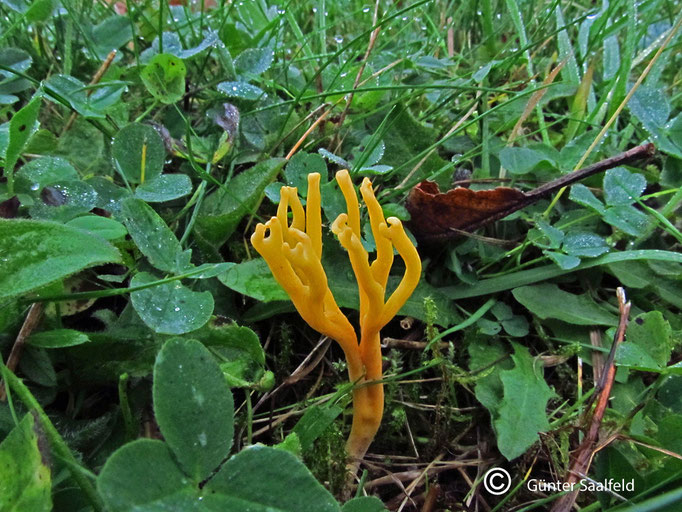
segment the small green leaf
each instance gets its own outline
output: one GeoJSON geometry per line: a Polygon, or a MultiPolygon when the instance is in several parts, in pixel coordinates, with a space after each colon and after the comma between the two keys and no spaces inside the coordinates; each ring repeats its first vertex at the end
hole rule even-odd
{"type": "Polygon", "coordinates": [[[307,408],[304,414],[291,431],[297,435],[303,452],[309,452],[313,447],[315,440],[320,437],[343,411],[341,407],[334,405],[323,404],[325,405],[313,405],[307,408]]]}
{"type": "Polygon", "coordinates": [[[513,296],[530,311],[541,319],[554,318],[575,325],[602,325],[615,326],[618,322],[616,316],[594,302],[587,294],[577,295],[566,292],[560,289],[556,285],[547,283],[516,288],[512,292],[513,296]]]}
{"type": "Polygon", "coordinates": [[[114,247],[102,239],[73,228],[47,221],[19,220],[0,220],[0,298],[24,294],[93,265],[120,261],[120,254],[114,247]]]}
{"type": "MultiPolygon", "coordinates": [[[[23,150],[27,153],[31,153],[36,155],[49,154],[54,153],[58,147],[58,140],[56,135],[47,129],[38,129],[32,136],[23,150]]],[[[0,156],[2,153],[1,148],[0,150],[0,156]]]]}
{"type": "Polygon", "coordinates": [[[223,273],[236,264],[232,262],[224,262],[222,263],[207,263],[197,266],[192,269],[192,279],[206,279],[218,276],[223,273]]]}
{"type": "MultiPolygon", "coordinates": [[[[183,45],[178,34],[174,32],[165,31],[162,35],[163,46],[164,52],[172,54],[182,59],[189,59],[202,52],[210,47],[216,47],[220,40],[218,34],[214,31],[208,31],[205,38],[195,47],[187,49],[183,49],[183,45]]],[[[151,46],[141,54],[141,62],[146,63],[150,60],[152,56],[158,54],[159,48],[159,36],[156,36],[151,46]]]]}
{"type": "Polygon", "coordinates": [[[640,174],[633,173],[622,167],[616,167],[606,171],[604,178],[603,185],[606,202],[610,206],[621,205],[629,205],[639,198],[646,188],[647,184],[645,177],[640,174]]]}
{"type": "Polygon", "coordinates": [[[107,240],[115,240],[124,237],[127,233],[125,226],[115,220],[95,215],[84,215],[70,221],[65,225],[83,230],[107,240]]]}
{"type": "Polygon", "coordinates": [[[645,347],[636,344],[622,343],[617,347],[616,358],[615,357],[616,363],[620,366],[624,366],[643,371],[656,372],[660,372],[662,369],[661,365],[649,354],[645,347]]]}
{"type": "Polygon", "coordinates": [[[497,302],[490,310],[493,315],[499,321],[507,320],[513,318],[513,312],[510,306],[502,302],[497,302]]]}
{"type": "Polygon", "coordinates": [[[303,464],[293,455],[285,451],[259,445],[255,445],[245,449],[227,461],[213,478],[204,486],[204,493],[221,495],[223,510],[248,510],[252,512],[266,512],[274,509],[280,512],[299,512],[304,511],[327,512],[339,512],[340,508],[331,494],[317,481],[303,464]]]}
{"type": "Polygon", "coordinates": [[[25,14],[26,20],[30,23],[41,22],[47,20],[50,16],[52,12],[53,8],[53,0],[34,0],[28,9],[25,14]]]}
{"type": "Polygon", "coordinates": [[[271,48],[247,48],[234,59],[234,65],[236,72],[240,75],[248,74],[249,75],[259,75],[269,69],[273,61],[274,53],[271,48]]]}
{"type": "Polygon", "coordinates": [[[494,338],[484,337],[479,336],[474,341],[468,345],[468,352],[470,357],[469,370],[480,376],[476,379],[474,391],[477,399],[490,413],[493,418],[497,417],[499,406],[503,398],[503,389],[500,374],[501,370],[512,368],[512,361],[507,357],[508,353],[500,341],[494,338]]]}
{"type": "Polygon", "coordinates": [[[298,193],[301,197],[307,197],[307,188],[308,184],[307,179],[309,173],[320,173],[326,182],[327,170],[326,163],[322,157],[316,154],[308,154],[304,152],[298,152],[289,160],[284,170],[284,174],[287,185],[297,187],[298,193]]]}
{"type": "Polygon", "coordinates": [[[65,103],[77,112],[87,118],[104,118],[105,114],[101,110],[94,107],[91,103],[86,93],[87,85],[72,76],[57,74],[51,76],[43,82],[43,86],[50,94],[46,97],[52,101],[57,101],[65,103]]]}
{"type": "Polygon", "coordinates": [[[572,185],[569,198],[575,202],[591,209],[601,214],[605,213],[605,208],[602,202],[594,196],[594,194],[585,186],[581,184],[572,185]]]}
{"type": "Polygon", "coordinates": [[[190,177],[184,174],[163,174],[144,182],[135,189],[135,196],[147,202],[165,202],[189,195],[192,191],[192,183],[190,177]]]}
{"type": "Polygon", "coordinates": [[[512,343],[515,352],[511,356],[515,365],[513,369],[502,371],[500,375],[504,392],[504,397],[499,410],[499,416],[494,422],[499,450],[507,459],[511,460],[521,455],[533,444],[538,440],[538,433],[549,429],[546,410],[548,400],[555,395],[545,381],[543,375],[542,365],[531,356],[528,349],[516,343],[512,343]]]}
{"type": "Polygon", "coordinates": [[[22,353],[22,357],[19,364],[20,371],[30,380],[44,387],[55,387],[57,383],[57,378],[52,361],[47,353],[44,349],[35,347],[27,346],[22,353]]]}
{"type": "Polygon", "coordinates": [[[525,174],[533,170],[539,164],[544,161],[548,161],[546,155],[538,151],[528,148],[505,147],[501,150],[499,155],[500,161],[503,167],[513,174],[525,174]]]}
{"type": "MultiPolygon", "coordinates": [[[[78,117],[69,131],[59,137],[56,153],[67,159],[77,169],[85,175],[90,175],[97,169],[96,173],[109,174],[112,167],[110,152],[110,141],[108,137],[106,144],[107,149],[105,157],[105,143],[103,133],[95,126],[83,118],[78,117]]],[[[105,180],[104,175],[88,179],[90,183],[95,179],[105,180]]],[[[115,186],[112,182],[108,181],[111,186],[115,186]]]]}
{"type": "Polygon", "coordinates": [[[529,325],[527,320],[524,316],[516,315],[511,318],[501,321],[502,326],[507,334],[514,337],[523,337],[528,335],[529,331],[529,325]]]}
{"type": "Polygon", "coordinates": [[[502,327],[499,322],[493,321],[485,318],[481,318],[475,323],[478,328],[478,332],[485,335],[492,336],[497,335],[501,331],[502,327]]]}
{"type": "Polygon", "coordinates": [[[234,324],[216,326],[211,322],[193,335],[220,356],[220,367],[228,384],[233,387],[255,387],[264,376],[265,366],[265,355],[258,336],[251,329],[234,324]]]}
{"type": "Polygon", "coordinates": [[[664,318],[660,311],[653,311],[635,316],[629,323],[626,333],[626,343],[636,344],[645,351],[656,363],[659,368],[664,368],[670,360],[673,343],[671,326],[664,318]]]}
{"type": "MultiPolygon", "coordinates": [[[[682,156],[682,115],[678,114],[676,117],[668,122],[665,127],[665,132],[668,137],[661,137],[657,145],[657,149],[677,157],[671,161],[679,161],[682,156]],[[659,143],[663,140],[663,144],[659,143]]],[[[665,165],[669,165],[667,161],[665,165]]]]}
{"type": "MultiPolygon", "coordinates": [[[[0,48],[0,63],[6,69],[0,69],[0,104],[12,104],[20,99],[14,94],[29,89],[32,85],[30,81],[14,73],[23,73],[31,67],[32,62],[32,58],[25,50],[11,47],[0,48]]],[[[5,154],[0,150],[0,156],[5,154]]]]}
{"type": "Polygon", "coordinates": [[[37,512],[52,509],[51,488],[51,474],[47,441],[33,414],[27,414],[0,444],[0,503],[4,511],[17,511],[37,512]]]}
{"type": "Polygon", "coordinates": [[[125,445],[117,450],[108,458],[97,479],[97,488],[109,511],[114,512],[131,512],[135,510],[144,510],[163,498],[191,489],[188,480],[178,467],[168,446],[159,440],[140,439],[125,445]]]}
{"type": "Polygon", "coordinates": [[[670,105],[663,88],[647,86],[640,86],[627,104],[630,111],[642,124],[647,131],[653,135],[658,135],[668,119],[670,112],[670,105]]]}
{"type": "Polygon", "coordinates": [[[121,213],[125,224],[131,236],[140,250],[154,267],[165,272],[178,273],[189,268],[189,252],[183,252],[182,247],[174,234],[153,208],[140,199],[130,197],[122,201],[121,213]]]}
{"type": "Polygon", "coordinates": [[[76,330],[68,329],[54,329],[56,330],[44,331],[32,334],[28,339],[27,343],[33,346],[47,349],[74,346],[89,342],[91,341],[86,334],[76,330]]]}
{"type": "Polygon", "coordinates": [[[92,28],[91,32],[85,33],[95,51],[97,59],[104,60],[111,51],[120,48],[133,39],[133,32],[130,21],[127,16],[114,15],[105,19],[92,28]]]}
{"type": "Polygon", "coordinates": [[[186,67],[182,60],[172,54],[156,54],[141,72],[141,78],[146,88],[153,97],[165,104],[172,104],[182,99],[185,91],[185,87],[186,67]]]}
{"type": "Polygon", "coordinates": [[[590,232],[582,232],[580,233],[569,233],[564,239],[562,248],[569,255],[581,257],[596,257],[608,252],[610,248],[602,237],[590,232]]]}
{"type": "Polygon", "coordinates": [[[160,175],[163,169],[166,152],[162,138],[153,127],[137,123],[133,123],[124,127],[117,133],[112,146],[112,153],[122,173],[130,183],[144,183],[155,178],[160,175]]]}
{"type": "Polygon", "coordinates": [[[578,266],[581,262],[580,258],[576,256],[571,255],[567,255],[559,252],[546,250],[542,252],[556,263],[561,269],[568,270],[572,269],[578,266]]]}
{"type": "Polygon", "coordinates": [[[323,148],[318,149],[319,154],[326,159],[338,165],[343,168],[350,169],[351,165],[348,161],[338,156],[323,148]]]}
{"type": "Polygon", "coordinates": [[[292,454],[298,458],[301,458],[301,454],[302,450],[298,437],[295,433],[291,432],[286,435],[285,439],[279,443],[273,446],[273,448],[286,451],[292,454]]]}
{"type": "Polygon", "coordinates": [[[621,205],[608,208],[603,217],[604,221],[626,233],[633,236],[640,236],[646,233],[649,223],[647,215],[638,210],[633,205],[621,205]]]}
{"type": "Polygon", "coordinates": [[[657,281],[655,273],[644,263],[639,261],[622,261],[624,262],[612,263],[607,266],[610,272],[626,287],[640,289],[653,285],[657,281]]]}
{"type": "Polygon", "coordinates": [[[37,195],[44,187],[60,182],[75,181],[80,179],[79,175],[72,165],[65,159],[58,157],[45,156],[33,160],[22,166],[16,174],[16,187],[18,192],[37,195]]]}
{"type": "Polygon", "coordinates": [[[236,264],[218,277],[221,282],[229,288],[240,293],[264,302],[279,301],[289,301],[289,297],[281,286],[277,283],[272,274],[264,259],[260,258],[255,259],[236,264]]]}
{"type": "Polygon", "coordinates": [[[555,249],[559,248],[565,236],[563,231],[553,226],[544,221],[540,220],[536,223],[536,229],[530,230],[528,239],[535,245],[544,249],[555,249]]]}
{"type": "Polygon", "coordinates": [[[217,85],[217,89],[229,97],[234,98],[252,101],[257,100],[265,96],[265,92],[258,87],[245,82],[239,82],[231,81],[229,82],[222,82],[217,85]]]}
{"type": "Polygon", "coordinates": [[[380,499],[373,496],[362,496],[351,499],[342,506],[341,512],[385,512],[387,511],[380,499]]]}
{"type": "Polygon", "coordinates": [[[157,357],[154,368],[153,396],[155,416],[163,436],[185,474],[197,484],[208,477],[228,454],[232,444],[234,430],[233,405],[232,395],[211,352],[197,341],[175,338],[166,342],[157,357]]]}
{"type": "Polygon", "coordinates": [[[232,233],[241,219],[246,215],[251,213],[261,199],[264,189],[275,177],[279,173],[286,161],[280,158],[274,158],[262,162],[242,172],[230,181],[226,187],[219,189],[205,199],[197,221],[197,227],[202,237],[216,245],[221,245],[232,233]]]}
{"type": "MultiPolygon", "coordinates": [[[[165,334],[184,334],[200,328],[209,320],[213,312],[214,304],[213,297],[209,291],[195,292],[176,281],[136,291],[131,293],[131,300],[134,308],[146,325],[158,333],[165,334]]],[[[158,280],[152,275],[141,271],[131,281],[131,287],[144,285],[158,280]]]]}
{"type": "Polygon", "coordinates": [[[65,223],[77,216],[91,211],[97,205],[97,194],[93,187],[83,181],[73,181],[58,182],[43,188],[40,194],[40,198],[29,209],[31,216],[37,219],[47,219],[65,223]]]}
{"type": "Polygon", "coordinates": [[[9,183],[12,183],[13,170],[21,154],[22,150],[31,136],[35,131],[37,121],[42,99],[42,94],[36,94],[32,99],[13,116],[9,123],[9,140],[5,155],[4,169],[6,170],[9,183]]]}

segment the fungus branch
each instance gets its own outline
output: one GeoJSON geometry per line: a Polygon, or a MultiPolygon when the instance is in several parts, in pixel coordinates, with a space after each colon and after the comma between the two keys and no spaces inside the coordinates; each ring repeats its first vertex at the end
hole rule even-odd
{"type": "Polygon", "coordinates": [[[353,421],[347,445],[351,470],[356,470],[377,432],[382,418],[384,405],[380,337],[380,329],[392,319],[416,288],[421,274],[421,262],[415,247],[407,236],[399,219],[391,217],[386,220],[367,177],[359,190],[368,209],[370,224],[377,248],[376,258],[370,264],[369,255],[362,245],[359,202],[348,171],[342,170],[335,175],[345,199],[348,213],[341,214],[333,223],[331,228],[347,251],[358,284],[360,301],[360,341],[348,319],[341,311],[332,294],[321,262],[322,248],[322,233],[320,203],[319,174],[315,173],[308,176],[308,196],[305,211],[298,197],[296,187],[282,187],[277,215],[264,224],[259,224],[251,238],[253,246],[263,256],[275,278],[288,294],[301,316],[313,329],[337,341],[342,348],[347,360],[350,381],[362,384],[353,390],[353,421]],[[394,248],[405,263],[406,272],[396,290],[385,300],[388,277],[394,258],[394,248]],[[289,208],[293,213],[291,223],[288,218],[289,208]]]}

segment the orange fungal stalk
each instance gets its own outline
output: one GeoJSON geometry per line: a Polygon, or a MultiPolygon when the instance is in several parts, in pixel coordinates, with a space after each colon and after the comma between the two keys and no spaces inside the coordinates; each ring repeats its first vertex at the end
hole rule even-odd
{"type": "Polygon", "coordinates": [[[376,258],[370,263],[368,254],[361,242],[360,212],[358,199],[348,171],[342,170],[335,175],[345,199],[348,212],[338,216],[331,228],[347,251],[358,284],[360,301],[360,338],[359,343],[355,330],[336,302],[328,285],[327,277],[321,262],[322,242],[320,175],[316,173],[309,174],[307,203],[305,211],[298,197],[296,188],[283,186],[277,215],[264,224],[258,224],[251,240],[254,247],[264,258],[278,283],[284,288],[302,317],[313,329],[337,341],[343,350],[346,357],[350,381],[357,384],[370,383],[353,388],[353,420],[347,448],[352,468],[356,468],[373,440],[381,422],[384,404],[380,339],[380,329],[392,319],[416,288],[421,275],[421,262],[416,249],[406,234],[399,219],[392,217],[385,219],[380,205],[375,196],[369,179],[364,178],[360,191],[368,210],[370,223],[377,250],[376,258]],[[405,274],[395,291],[385,300],[387,282],[394,257],[394,248],[405,262],[405,274]],[[290,224],[288,217],[288,209],[294,214],[290,224]]]}

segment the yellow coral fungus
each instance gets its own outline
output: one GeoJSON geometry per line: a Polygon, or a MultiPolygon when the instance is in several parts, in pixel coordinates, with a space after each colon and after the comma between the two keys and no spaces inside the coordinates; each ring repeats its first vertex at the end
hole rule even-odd
{"type": "Polygon", "coordinates": [[[353,388],[353,422],[347,444],[347,451],[352,460],[352,467],[356,467],[373,440],[381,422],[384,404],[380,339],[380,329],[391,320],[416,288],[421,274],[421,262],[416,249],[407,236],[399,219],[391,217],[386,220],[372,189],[370,179],[364,178],[360,191],[368,210],[370,223],[377,250],[376,258],[370,263],[368,254],[361,242],[360,212],[358,199],[348,171],[342,170],[335,175],[346,202],[348,212],[340,215],[332,224],[332,229],[347,252],[358,284],[360,301],[360,338],[359,343],[354,328],[338,306],[329,288],[326,275],[321,263],[322,247],[322,230],[320,204],[319,173],[309,174],[307,204],[304,210],[294,187],[282,187],[277,215],[264,224],[258,224],[251,240],[254,247],[265,259],[275,278],[288,294],[303,319],[315,330],[339,343],[346,357],[350,381],[358,384],[369,383],[353,388]],[[387,282],[394,257],[394,248],[405,262],[405,274],[395,291],[385,300],[387,282]],[[288,219],[289,208],[293,214],[291,224],[288,219]]]}

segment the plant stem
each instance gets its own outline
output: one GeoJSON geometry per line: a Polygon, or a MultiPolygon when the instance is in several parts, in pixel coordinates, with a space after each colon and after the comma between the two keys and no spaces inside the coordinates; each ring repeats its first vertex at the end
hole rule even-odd
{"type": "Polygon", "coordinates": [[[247,410],[247,445],[253,445],[253,412],[251,396],[251,392],[247,389],[245,393],[245,398],[247,410]]]}
{"type": "Polygon", "coordinates": [[[35,411],[38,417],[55,454],[62,458],[69,468],[72,476],[90,502],[94,510],[98,512],[103,510],[103,505],[100,498],[93,485],[86,477],[84,473],[89,471],[81,466],[60,434],[30,391],[17,376],[2,363],[0,363],[0,369],[6,386],[18,395],[21,401],[31,410],[35,411]]]}

